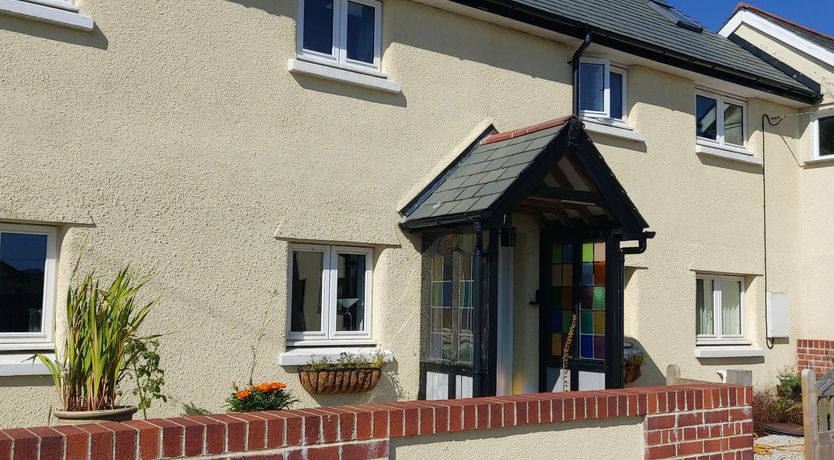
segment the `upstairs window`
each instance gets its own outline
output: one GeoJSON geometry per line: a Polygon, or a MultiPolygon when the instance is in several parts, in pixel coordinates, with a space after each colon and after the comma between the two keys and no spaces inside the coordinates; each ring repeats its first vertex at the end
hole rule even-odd
{"type": "Polygon", "coordinates": [[[745,148],[747,135],[746,104],[742,101],[710,93],[701,92],[696,95],[696,134],[699,141],[726,146],[741,148],[745,148]]]}
{"type": "Polygon", "coordinates": [[[359,70],[379,71],[380,66],[381,44],[381,3],[377,0],[300,0],[299,7],[298,34],[298,52],[300,57],[312,60],[320,63],[359,70]]]}
{"type": "Polygon", "coordinates": [[[0,349],[17,349],[21,350],[51,348],[54,311],[54,292],[56,248],[56,232],[55,228],[24,225],[0,224],[0,349]]]}
{"type": "Polygon", "coordinates": [[[721,341],[743,339],[743,298],[745,290],[745,283],[742,277],[707,275],[698,275],[696,279],[696,325],[698,342],[721,341]]]}
{"type": "Polygon", "coordinates": [[[626,73],[624,69],[611,66],[608,60],[586,58],[581,61],[579,75],[579,106],[581,114],[586,117],[625,121],[626,96],[626,73]]]}
{"type": "Polygon", "coordinates": [[[363,340],[367,342],[371,336],[371,295],[373,254],[371,249],[318,245],[292,245],[290,249],[289,312],[289,340],[291,344],[325,345],[329,342],[363,340]]]}
{"type": "Polygon", "coordinates": [[[819,116],[814,118],[812,122],[813,130],[814,152],[814,158],[818,159],[827,158],[834,158],[834,115],[830,112],[826,112],[826,116],[819,116]]]}

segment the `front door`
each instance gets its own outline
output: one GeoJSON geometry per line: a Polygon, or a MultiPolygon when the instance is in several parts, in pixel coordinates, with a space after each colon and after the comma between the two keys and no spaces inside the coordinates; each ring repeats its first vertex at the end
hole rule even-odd
{"type": "Polygon", "coordinates": [[[606,326],[610,301],[607,288],[608,280],[606,265],[606,243],[604,239],[580,238],[565,239],[552,234],[548,235],[542,233],[541,269],[540,342],[540,391],[558,391],[602,389],[606,388],[606,367],[607,341],[611,332],[606,326]]]}

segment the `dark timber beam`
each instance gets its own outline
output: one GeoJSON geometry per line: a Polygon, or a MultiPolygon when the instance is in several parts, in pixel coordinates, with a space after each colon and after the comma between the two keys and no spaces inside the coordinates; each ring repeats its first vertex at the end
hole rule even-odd
{"type": "Polygon", "coordinates": [[[567,190],[557,187],[541,186],[529,198],[568,201],[579,203],[590,204],[604,207],[605,204],[601,195],[594,192],[571,190],[567,190]]]}

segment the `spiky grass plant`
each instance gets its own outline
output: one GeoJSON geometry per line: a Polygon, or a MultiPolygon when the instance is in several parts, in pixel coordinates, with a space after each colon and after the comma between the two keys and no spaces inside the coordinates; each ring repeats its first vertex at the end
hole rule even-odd
{"type": "Polygon", "coordinates": [[[135,297],[147,281],[148,277],[136,278],[127,267],[122,269],[108,287],[102,288],[94,274],[89,274],[67,290],[66,307],[68,325],[65,345],[61,355],[54,361],[41,354],[37,356],[51,374],[64,410],[76,411],[114,409],[117,403],[119,383],[129,374],[130,368],[125,364],[132,361],[129,344],[138,338],[149,339],[154,337],[139,338],[138,329],[155,303],[140,304],[135,297]]]}

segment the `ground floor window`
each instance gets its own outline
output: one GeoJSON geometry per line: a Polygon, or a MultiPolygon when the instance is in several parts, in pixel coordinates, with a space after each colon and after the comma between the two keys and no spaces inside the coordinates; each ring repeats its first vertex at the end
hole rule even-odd
{"type": "Polygon", "coordinates": [[[371,338],[371,297],[373,253],[371,249],[365,248],[319,245],[290,245],[289,320],[289,337],[291,344],[302,344],[306,341],[327,340],[366,340],[371,338]]]}
{"type": "Polygon", "coordinates": [[[743,338],[743,300],[745,289],[745,281],[741,276],[705,275],[697,275],[696,282],[696,321],[697,337],[699,342],[712,341],[718,341],[726,339],[738,339],[743,338]]]}
{"type": "Polygon", "coordinates": [[[54,313],[54,291],[57,230],[50,227],[8,224],[0,224],[0,344],[24,349],[31,345],[51,343],[54,313]]]}

